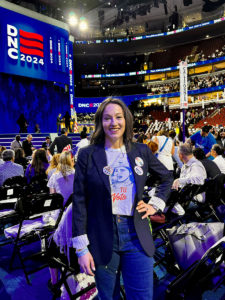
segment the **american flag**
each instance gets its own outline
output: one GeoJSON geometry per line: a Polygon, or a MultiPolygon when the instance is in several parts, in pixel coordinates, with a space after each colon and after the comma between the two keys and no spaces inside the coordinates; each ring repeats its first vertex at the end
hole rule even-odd
{"type": "Polygon", "coordinates": [[[74,119],[74,128],[73,129],[74,133],[78,133],[78,129],[77,116],[75,109],[74,110],[74,117],[73,115],[74,119]]]}
{"type": "Polygon", "coordinates": [[[78,133],[78,125],[76,121],[74,123],[74,133],[78,133]]]}
{"type": "Polygon", "coordinates": [[[70,144],[69,144],[63,148],[62,152],[71,151],[72,149],[70,144]]]}

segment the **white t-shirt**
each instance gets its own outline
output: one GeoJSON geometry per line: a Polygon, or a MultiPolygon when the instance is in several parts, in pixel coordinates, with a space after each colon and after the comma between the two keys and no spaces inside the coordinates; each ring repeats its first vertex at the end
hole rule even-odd
{"type": "Polygon", "coordinates": [[[56,192],[62,195],[64,199],[64,205],[70,196],[73,192],[73,186],[74,176],[75,170],[71,170],[71,171],[67,173],[66,180],[63,176],[61,172],[55,172],[50,178],[47,185],[50,188],[54,188],[56,192]]]}
{"type": "Polygon", "coordinates": [[[86,138],[82,139],[81,140],[81,141],[76,144],[77,150],[76,154],[75,155],[75,160],[77,160],[79,150],[84,147],[89,145],[90,143],[90,141],[86,138]]]}
{"type": "Polygon", "coordinates": [[[223,155],[218,155],[213,161],[216,163],[221,172],[221,173],[225,174],[225,159],[221,156],[223,155]]]}
{"type": "MultiPolygon", "coordinates": [[[[173,165],[172,154],[171,154],[173,142],[171,138],[168,138],[168,140],[166,144],[161,152],[158,152],[158,158],[161,163],[169,170],[173,170],[174,169],[173,165]]],[[[157,136],[158,142],[159,142],[158,147],[158,151],[159,151],[165,142],[167,137],[165,136],[157,136]]]]}
{"type": "Polygon", "coordinates": [[[111,191],[112,207],[112,213],[116,215],[124,215],[131,216],[133,215],[135,194],[136,194],[136,189],[134,177],[133,172],[130,166],[126,152],[125,146],[120,147],[122,148],[116,149],[106,148],[107,165],[111,170],[111,175],[109,175],[111,191]]]}

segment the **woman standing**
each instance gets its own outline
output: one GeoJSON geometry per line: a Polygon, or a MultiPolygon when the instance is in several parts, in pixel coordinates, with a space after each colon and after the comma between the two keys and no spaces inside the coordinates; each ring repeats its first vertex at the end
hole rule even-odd
{"type": "Polygon", "coordinates": [[[175,149],[174,143],[173,142],[171,138],[169,138],[168,132],[164,130],[161,130],[153,139],[154,142],[158,144],[158,158],[161,163],[169,170],[173,172],[174,169],[172,155],[174,155],[175,149]]]}
{"type": "Polygon", "coordinates": [[[133,121],[130,111],[121,100],[114,98],[107,98],[99,107],[95,115],[95,129],[91,141],[91,145],[80,150],[77,161],[74,182],[73,211],[73,246],[76,250],[81,269],[87,274],[95,276],[99,300],[120,299],[120,271],[122,273],[127,299],[152,300],[153,280],[153,262],[154,246],[148,219],[148,215],[153,215],[159,210],[163,210],[172,184],[172,179],[170,173],[157,159],[146,145],[132,143],[133,121]],[[156,194],[147,204],[141,200],[148,172],[158,177],[160,181],[156,194]]]}

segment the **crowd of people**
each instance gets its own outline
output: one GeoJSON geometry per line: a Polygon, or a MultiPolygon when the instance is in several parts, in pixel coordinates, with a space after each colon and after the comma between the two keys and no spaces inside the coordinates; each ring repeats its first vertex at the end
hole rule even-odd
{"type": "Polygon", "coordinates": [[[221,50],[217,49],[210,55],[206,56],[203,51],[202,49],[198,54],[198,60],[201,61],[206,61],[211,59],[218,58],[224,56],[225,56],[225,45],[222,45],[224,46],[220,49],[221,50]]]}
{"type": "MultiPolygon", "coordinates": [[[[195,76],[196,77],[190,77],[190,79],[188,82],[188,90],[196,90],[206,88],[214,87],[225,84],[225,74],[221,74],[217,75],[211,75],[199,77],[195,76]]],[[[155,84],[152,83],[148,85],[148,92],[153,95],[169,93],[178,92],[180,91],[180,85],[179,80],[176,80],[169,83],[165,83],[155,84]]]]}
{"type": "MultiPolygon", "coordinates": [[[[25,176],[28,184],[37,176],[46,177],[50,193],[59,193],[64,197],[64,205],[72,194],[72,204],[67,208],[66,215],[60,222],[66,222],[67,226],[59,225],[66,230],[70,226],[70,240],[65,240],[57,231],[54,241],[58,247],[64,246],[68,242],[67,246],[75,248],[79,264],[83,272],[91,276],[95,276],[99,299],[119,299],[120,273],[122,273],[127,299],[152,299],[153,287],[153,260],[154,248],[152,236],[147,218],[157,215],[161,216],[167,209],[166,201],[172,197],[176,197],[176,192],[188,184],[194,184],[203,185],[206,179],[213,178],[217,175],[225,173],[225,131],[222,127],[218,130],[206,125],[194,133],[186,131],[183,136],[182,127],[174,128],[172,124],[151,130],[151,117],[146,130],[139,128],[133,128],[133,118],[131,113],[124,103],[116,98],[109,98],[102,102],[95,115],[95,130],[91,137],[87,137],[86,128],[80,133],[81,141],[73,148],[72,141],[67,135],[67,129],[62,129],[62,135],[56,138],[52,144],[48,136],[40,149],[34,149],[32,142],[32,136],[28,135],[26,140],[21,143],[19,134],[11,144],[11,149],[1,148],[0,159],[0,187],[9,178],[16,176],[25,176]],[[145,185],[149,173],[159,181],[156,189],[152,189],[150,199],[147,203],[142,200],[145,185]]],[[[55,294],[58,278],[58,272],[54,266],[50,266],[51,281],[49,285],[51,289],[55,294]]],[[[185,214],[185,210],[179,203],[175,203],[172,212],[181,216],[185,214]]],[[[197,196],[197,201],[204,202],[204,195],[197,196]]]]}

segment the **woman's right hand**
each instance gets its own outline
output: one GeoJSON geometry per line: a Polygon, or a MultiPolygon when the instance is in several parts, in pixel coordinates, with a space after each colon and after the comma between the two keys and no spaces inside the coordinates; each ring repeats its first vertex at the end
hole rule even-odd
{"type": "Polygon", "coordinates": [[[95,266],[93,258],[90,252],[87,253],[82,256],[78,258],[78,262],[83,272],[87,274],[88,275],[94,276],[94,272],[93,274],[92,270],[95,271],[95,266]]]}

